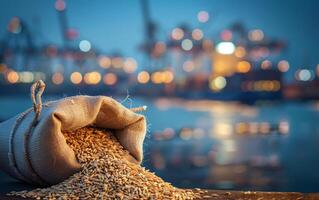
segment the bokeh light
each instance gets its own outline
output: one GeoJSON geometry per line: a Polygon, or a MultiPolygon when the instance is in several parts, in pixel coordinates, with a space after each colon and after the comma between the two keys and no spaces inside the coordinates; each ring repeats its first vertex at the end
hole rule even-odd
{"type": "Polygon", "coordinates": [[[162,83],[163,80],[161,72],[154,72],[153,74],[152,72],[151,79],[154,84],[158,84],[162,83]]]}
{"type": "Polygon", "coordinates": [[[170,71],[165,71],[161,73],[162,77],[162,82],[168,84],[172,82],[174,78],[174,74],[170,71]]]}
{"type": "Polygon", "coordinates": [[[200,11],[197,15],[197,17],[198,21],[202,23],[206,23],[209,19],[209,13],[206,11],[200,11]]]}
{"type": "Polygon", "coordinates": [[[175,40],[181,40],[184,36],[184,31],[180,28],[177,28],[173,29],[173,30],[171,34],[171,37],[175,40]]]}
{"type": "Polygon", "coordinates": [[[282,72],[287,72],[288,71],[290,66],[289,67],[289,62],[285,60],[281,60],[278,64],[278,70],[282,72]]]}
{"type": "Polygon", "coordinates": [[[300,81],[309,81],[313,79],[314,77],[314,75],[313,71],[306,69],[301,69],[302,70],[298,70],[296,73],[296,79],[300,81]]]}
{"type": "Polygon", "coordinates": [[[220,35],[221,39],[225,41],[231,41],[233,36],[232,32],[230,30],[226,29],[227,30],[222,31],[220,35]]]}
{"type": "Polygon", "coordinates": [[[52,79],[51,77],[52,82],[56,85],[62,84],[64,80],[64,77],[62,73],[60,72],[56,72],[52,75],[52,79]]]}
{"type": "Polygon", "coordinates": [[[101,74],[99,72],[95,71],[91,72],[89,72],[84,75],[84,81],[86,84],[93,85],[98,84],[101,80],[101,74]]]}
{"type": "Polygon", "coordinates": [[[135,69],[136,71],[138,65],[136,60],[133,58],[128,58],[124,61],[124,65],[123,70],[127,73],[131,73],[135,72],[135,69]]]}
{"type": "Polygon", "coordinates": [[[227,82],[225,78],[222,76],[218,76],[211,80],[209,85],[212,90],[217,91],[221,90],[226,87],[227,82]]]}
{"type": "Polygon", "coordinates": [[[71,73],[70,77],[70,81],[74,84],[80,84],[82,81],[82,76],[80,72],[74,72],[72,73],[71,73]]]}
{"type": "Polygon", "coordinates": [[[263,31],[259,29],[257,29],[249,31],[248,36],[248,38],[252,41],[260,41],[264,39],[264,35],[263,31]]]}
{"type": "Polygon", "coordinates": [[[235,56],[239,58],[244,58],[246,55],[246,51],[244,47],[240,46],[238,46],[235,51],[235,56]]]}
{"type": "Polygon", "coordinates": [[[261,69],[266,70],[266,69],[270,69],[272,66],[272,62],[269,60],[264,60],[261,64],[261,69]]]}
{"type": "Polygon", "coordinates": [[[66,4],[64,0],[58,0],[55,2],[55,6],[56,10],[61,11],[65,10],[66,6],[66,4]]]}
{"type": "Polygon", "coordinates": [[[223,54],[230,54],[234,53],[235,49],[235,45],[231,42],[220,42],[219,44],[218,42],[216,49],[218,53],[223,54]]]}
{"type": "Polygon", "coordinates": [[[181,44],[182,49],[186,51],[190,51],[193,47],[193,42],[189,39],[184,39],[181,44]]]}
{"type": "Polygon", "coordinates": [[[191,139],[193,134],[192,135],[192,130],[188,128],[183,128],[180,133],[180,138],[184,140],[190,140],[191,139]]]}
{"type": "Polygon", "coordinates": [[[148,72],[146,71],[140,71],[142,72],[138,73],[137,79],[139,83],[145,84],[149,82],[150,78],[150,76],[148,72]]]}
{"type": "Polygon", "coordinates": [[[202,30],[198,29],[194,29],[192,32],[192,38],[195,40],[201,40],[202,39],[204,35],[202,30]]]}
{"type": "Polygon", "coordinates": [[[34,74],[32,72],[28,71],[23,71],[18,73],[19,75],[19,82],[24,83],[30,83],[34,81],[34,74]]]}
{"type": "Polygon", "coordinates": [[[245,73],[249,72],[249,71],[251,68],[251,64],[247,61],[241,61],[237,63],[237,72],[241,73],[245,73]]]}
{"type": "Polygon", "coordinates": [[[105,56],[100,56],[98,59],[99,66],[102,68],[109,68],[111,65],[111,59],[109,57],[105,56]]]}
{"type": "Polygon", "coordinates": [[[81,42],[80,40],[79,46],[80,50],[84,52],[86,52],[90,51],[91,47],[91,43],[87,40],[82,40],[81,42]]]}
{"type": "Polygon", "coordinates": [[[117,80],[117,78],[116,74],[112,73],[108,73],[106,74],[105,74],[103,78],[103,82],[107,85],[112,85],[116,84],[117,80]]]}
{"type": "Polygon", "coordinates": [[[6,77],[8,82],[12,84],[17,83],[19,79],[19,74],[17,72],[13,71],[10,71],[8,72],[6,77]]]}

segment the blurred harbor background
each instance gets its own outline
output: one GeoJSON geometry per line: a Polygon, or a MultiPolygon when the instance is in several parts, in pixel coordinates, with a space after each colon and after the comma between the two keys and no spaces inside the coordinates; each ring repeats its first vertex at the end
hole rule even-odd
{"type": "Polygon", "coordinates": [[[47,83],[44,100],[51,100],[66,96],[81,94],[112,96],[127,106],[148,105],[146,113],[149,125],[149,132],[146,141],[144,166],[176,186],[190,188],[196,187],[216,189],[319,192],[319,126],[317,122],[319,118],[319,23],[318,2],[314,0],[298,1],[283,0],[279,1],[228,0],[220,1],[196,0],[157,1],[153,0],[115,1],[56,0],[44,1],[2,0],[0,4],[0,122],[30,107],[29,92],[30,84],[41,78],[47,83]]]}

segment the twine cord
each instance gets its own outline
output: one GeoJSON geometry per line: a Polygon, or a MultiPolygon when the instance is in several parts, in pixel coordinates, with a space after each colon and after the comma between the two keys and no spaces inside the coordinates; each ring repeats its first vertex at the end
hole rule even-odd
{"type": "Polygon", "coordinates": [[[39,80],[32,84],[31,89],[31,98],[33,105],[33,109],[35,113],[34,124],[37,121],[41,113],[42,109],[42,99],[41,97],[45,89],[45,83],[41,80],[39,80]]]}
{"type": "Polygon", "coordinates": [[[45,83],[41,80],[39,80],[32,84],[31,89],[31,98],[33,106],[33,110],[35,113],[35,115],[31,124],[24,136],[24,156],[28,165],[33,180],[35,180],[42,185],[48,185],[37,172],[35,169],[30,157],[29,144],[30,146],[29,141],[32,135],[33,130],[35,127],[38,121],[42,108],[42,101],[41,97],[45,89],[45,83]]]}
{"type": "Polygon", "coordinates": [[[144,106],[137,107],[133,108],[130,108],[131,111],[136,112],[141,112],[146,110],[147,108],[148,107],[144,105],[144,106]]]}

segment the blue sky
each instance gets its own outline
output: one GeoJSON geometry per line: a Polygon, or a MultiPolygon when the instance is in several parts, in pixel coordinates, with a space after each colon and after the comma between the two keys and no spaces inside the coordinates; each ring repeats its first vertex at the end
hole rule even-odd
{"type": "MultiPolygon", "coordinates": [[[[151,16],[159,25],[160,38],[164,39],[166,33],[174,27],[183,23],[187,23],[193,28],[203,26],[209,35],[216,37],[219,31],[227,27],[234,22],[241,21],[250,29],[259,28],[263,30],[267,36],[284,39],[288,43],[289,47],[283,58],[289,60],[292,68],[307,67],[314,69],[319,62],[319,1],[312,0],[201,0],[149,0],[151,16]],[[196,15],[201,10],[207,10],[211,16],[210,22],[204,26],[197,22],[196,15]]],[[[70,27],[76,28],[79,32],[79,39],[89,39],[95,47],[107,53],[119,51],[126,56],[143,57],[137,46],[143,41],[143,22],[140,0],[67,0],[67,14],[70,27]]],[[[0,0],[0,39],[5,35],[7,24],[11,17],[19,16],[27,23],[34,34],[37,43],[54,43],[61,44],[61,37],[57,14],[54,8],[54,0],[0,0]]]]}

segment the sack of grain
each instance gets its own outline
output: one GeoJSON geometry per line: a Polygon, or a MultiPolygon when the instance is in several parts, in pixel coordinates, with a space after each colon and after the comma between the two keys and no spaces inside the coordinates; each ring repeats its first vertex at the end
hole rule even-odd
{"type": "Polygon", "coordinates": [[[110,131],[95,127],[84,127],[73,131],[63,132],[67,142],[74,151],[82,167],[81,170],[62,182],[52,186],[44,188],[39,188],[29,191],[25,190],[21,191],[13,191],[6,195],[35,199],[48,199],[52,200],[61,199],[97,199],[118,200],[122,199],[129,200],[156,200],[169,199],[174,200],[199,199],[202,195],[204,198],[205,191],[197,189],[195,191],[184,189],[180,189],[175,187],[141,166],[129,162],[124,158],[129,154],[118,141],[110,131]]]}
{"type": "Polygon", "coordinates": [[[75,96],[49,102],[42,104],[41,100],[41,96],[45,86],[42,81],[38,81],[31,87],[31,95],[33,103],[33,107],[18,115],[0,124],[0,168],[12,176],[18,179],[32,184],[49,185],[59,183],[80,170],[80,165],[73,151],[67,144],[64,136],[62,132],[75,130],[90,125],[111,130],[121,144],[134,158],[135,162],[140,163],[143,158],[142,146],[146,132],[146,121],[143,115],[135,113],[146,108],[128,109],[121,104],[110,97],[100,96],[75,96]]]}

